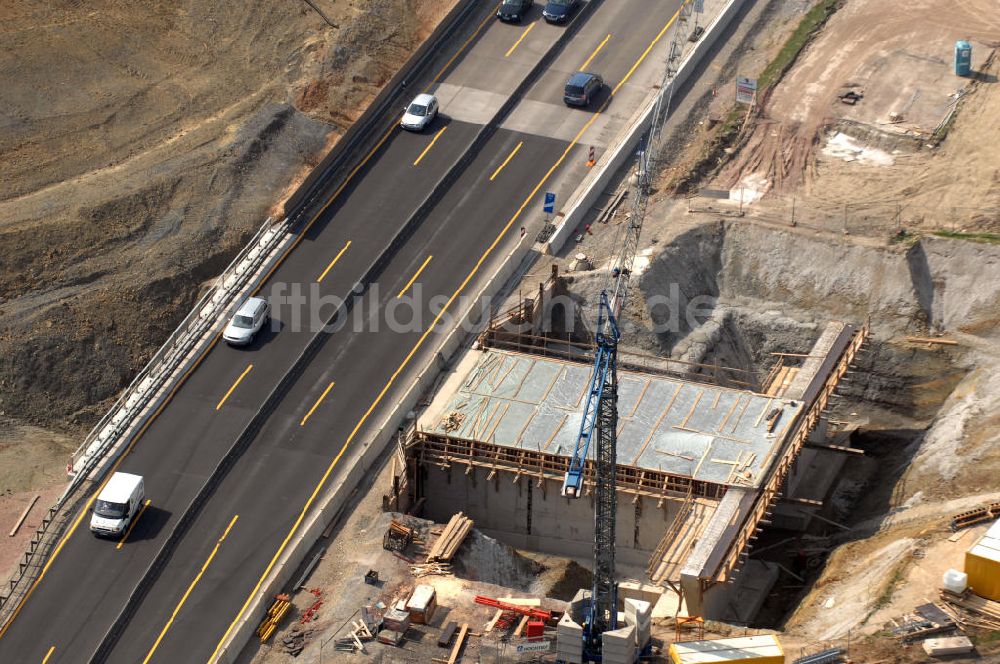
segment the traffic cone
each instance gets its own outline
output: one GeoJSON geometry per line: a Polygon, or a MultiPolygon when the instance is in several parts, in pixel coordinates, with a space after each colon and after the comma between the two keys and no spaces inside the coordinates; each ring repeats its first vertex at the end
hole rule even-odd
{"type": "Polygon", "coordinates": [[[596,156],[595,149],[592,145],[589,149],[589,155],[588,160],[586,164],[587,168],[592,167],[596,164],[596,156]]]}

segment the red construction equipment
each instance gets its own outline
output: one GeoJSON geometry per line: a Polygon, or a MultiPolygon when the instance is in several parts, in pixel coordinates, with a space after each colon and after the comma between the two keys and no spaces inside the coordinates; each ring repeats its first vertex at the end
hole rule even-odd
{"type": "Polygon", "coordinates": [[[528,617],[533,620],[547,622],[551,621],[553,616],[552,612],[533,607],[502,602],[496,599],[483,596],[475,596],[475,603],[507,611],[514,612],[528,617]]]}

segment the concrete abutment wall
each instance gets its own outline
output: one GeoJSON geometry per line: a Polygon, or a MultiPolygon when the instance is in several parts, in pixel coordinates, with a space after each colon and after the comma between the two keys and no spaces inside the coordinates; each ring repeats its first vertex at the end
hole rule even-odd
{"type": "MultiPolygon", "coordinates": [[[[515,484],[510,473],[498,472],[493,479],[487,480],[488,468],[473,468],[467,475],[465,466],[456,465],[448,470],[428,466],[417,472],[423,472],[424,516],[445,523],[456,511],[462,511],[473,519],[477,528],[513,547],[576,558],[588,558],[593,555],[594,531],[594,506],[591,498],[570,499],[560,496],[561,484],[551,479],[544,480],[544,489],[538,486],[538,478],[525,475],[515,484]]],[[[682,502],[677,499],[664,499],[662,507],[657,507],[658,500],[645,496],[633,504],[633,495],[618,493],[616,552],[618,563],[646,567],[652,553],[677,514],[682,502]]]]}

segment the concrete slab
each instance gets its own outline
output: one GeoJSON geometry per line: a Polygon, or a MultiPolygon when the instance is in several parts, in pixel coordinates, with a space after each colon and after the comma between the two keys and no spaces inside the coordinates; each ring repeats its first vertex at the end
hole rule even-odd
{"type": "MultiPolygon", "coordinates": [[[[756,487],[786,431],[802,408],[800,402],[661,376],[622,371],[619,375],[619,419],[618,450],[619,464],[662,471],[707,482],[742,487],[756,487]]],[[[569,455],[576,443],[591,371],[587,365],[491,349],[473,352],[456,372],[461,382],[448,381],[420,422],[421,430],[508,447],[569,455]]]]}
{"type": "Polygon", "coordinates": [[[435,89],[434,94],[438,97],[442,116],[458,121],[475,124],[485,124],[491,120],[506,100],[505,95],[490,91],[469,87],[442,83],[435,89]]]}

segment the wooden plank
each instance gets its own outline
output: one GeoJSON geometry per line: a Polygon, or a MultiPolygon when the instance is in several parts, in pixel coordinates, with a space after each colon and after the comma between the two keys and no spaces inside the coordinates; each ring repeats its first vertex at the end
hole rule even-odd
{"type": "Polygon", "coordinates": [[[954,340],[945,338],[930,338],[926,337],[906,336],[906,341],[914,343],[921,343],[957,346],[958,342],[954,340]]]}
{"type": "Polygon", "coordinates": [[[41,495],[35,495],[20,515],[12,529],[9,533],[10,537],[16,536],[15,535],[26,518],[30,511],[39,499],[41,495]]]}
{"type": "Polygon", "coordinates": [[[699,403],[703,395],[704,391],[703,389],[699,389],[695,399],[690,410],[687,414],[680,426],[682,427],[686,427],[689,419],[693,414],[699,403]]]}
{"type": "Polygon", "coordinates": [[[501,609],[497,609],[493,617],[487,624],[484,630],[484,633],[490,633],[494,629],[496,624],[502,616],[503,612],[501,609]]]}
{"type": "Polygon", "coordinates": [[[564,415],[558,425],[548,439],[542,449],[547,451],[554,439],[562,429],[564,425],[568,418],[568,415],[564,415]]]}
{"type": "Polygon", "coordinates": [[[455,664],[458,658],[459,653],[468,633],[468,623],[463,623],[455,642],[454,646],[448,659],[446,664],[455,664]]]}
{"type": "MultiPolygon", "coordinates": [[[[677,397],[683,388],[683,384],[680,383],[669,401],[651,429],[649,434],[643,443],[635,457],[632,461],[632,465],[636,465],[639,459],[645,451],[651,440],[658,430],[660,425],[670,411],[677,397]]],[[[696,399],[695,405],[698,403],[696,399]]]]}
{"type": "Polygon", "coordinates": [[[514,638],[520,638],[525,627],[526,627],[529,617],[525,615],[521,619],[514,633],[514,638]]]}

